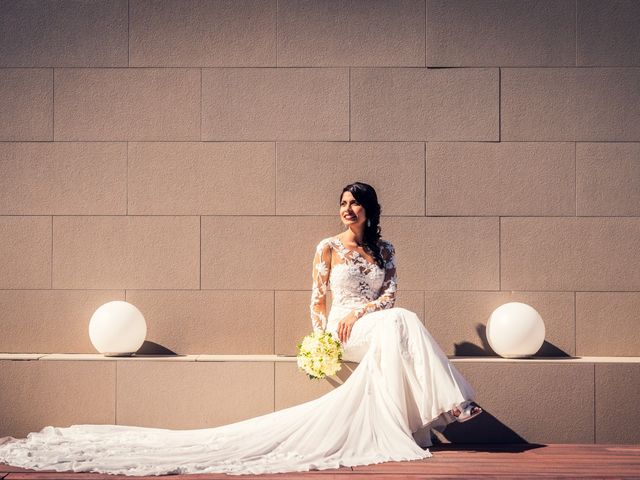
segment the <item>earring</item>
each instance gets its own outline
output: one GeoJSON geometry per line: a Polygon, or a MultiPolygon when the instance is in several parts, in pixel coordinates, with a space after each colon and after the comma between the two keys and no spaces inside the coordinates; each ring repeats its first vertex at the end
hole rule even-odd
{"type": "Polygon", "coordinates": [[[370,224],[370,219],[367,219],[367,226],[370,227],[371,223],[370,224]]]}

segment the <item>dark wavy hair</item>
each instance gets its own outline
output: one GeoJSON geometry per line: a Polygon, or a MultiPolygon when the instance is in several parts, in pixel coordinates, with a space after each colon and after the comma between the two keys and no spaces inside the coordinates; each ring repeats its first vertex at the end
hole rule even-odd
{"type": "Polygon", "coordinates": [[[378,242],[381,237],[381,228],[379,224],[382,208],[378,201],[376,191],[372,186],[362,182],[355,182],[345,186],[340,194],[339,201],[340,205],[344,192],[350,192],[356,200],[365,210],[367,219],[370,220],[370,226],[366,226],[366,220],[363,238],[363,244],[372,254],[376,263],[382,268],[384,267],[384,261],[381,253],[381,249],[378,242]]]}

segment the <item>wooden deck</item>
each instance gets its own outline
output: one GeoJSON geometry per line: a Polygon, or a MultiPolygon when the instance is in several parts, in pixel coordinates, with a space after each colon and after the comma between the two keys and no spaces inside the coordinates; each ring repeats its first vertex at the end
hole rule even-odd
{"type": "Polygon", "coordinates": [[[84,480],[149,479],[168,478],[173,480],[246,479],[252,478],[265,479],[307,479],[312,478],[320,480],[339,479],[420,479],[486,479],[490,478],[547,479],[557,478],[570,479],[640,479],[640,445],[588,444],[502,444],[466,445],[438,444],[429,449],[435,456],[420,461],[404,462],[388,462],[375,465],[298,473],[288,473],[253,476],[248,475],[200,474],[139,477],[92,473],[38,472],[16,468],[0,464],[0,480],[37,480],[41,479],[56,480],[84,480]]]}

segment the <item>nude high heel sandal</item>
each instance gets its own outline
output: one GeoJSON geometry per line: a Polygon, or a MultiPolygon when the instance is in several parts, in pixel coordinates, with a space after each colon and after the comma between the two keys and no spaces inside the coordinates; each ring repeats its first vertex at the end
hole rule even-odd
{"type": "Polygon", "coordinates": [[[478,415],[483,412],[482,408],[477,405],[476,403],[471,401],[472,402],[465,402],[461,404],[448,412],[459,422],[464,422],[476,417],[478,415]],[[453,412],[454,409],[456,409],[460,412],[457,416],[453,412]],[[476,412],[472,413],[473,408],[477,408],[476,412]]]}

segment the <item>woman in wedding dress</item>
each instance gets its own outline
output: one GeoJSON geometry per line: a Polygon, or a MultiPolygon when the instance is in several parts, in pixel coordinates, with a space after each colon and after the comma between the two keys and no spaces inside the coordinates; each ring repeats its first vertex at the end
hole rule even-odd
{"type": "Polygon", "coordinates": [[[391,242],[381,239],[379,223],[381,209],[374,189],[367,184],[356,182],[345,187],[340,196],[340,218],[347,229],[340,234],[322,239],[316,247],[312,268],[313,278],[310,311],[312,329],[331,332],[343,342],[343,359],[359,363],[344,383],[321,397],[298,405],[223,426],[202,429],[178,430],[118,425],[79,424],[68,427],[48,426],[21,439],[10,437],[0,438],[0,463],[38,470],[98,472],[133,476],[196,473],[258,474],[317,470],[432,457],[430,431],[444,429],[448,423],[472,419],[483,411],[474,401],[474,390],[451,363],[414,312],[394,306],[397,287],[395,250],[391,242]],[[326,316],[326,294],[329,287],[333,295],[330,313],[326,316]]]}

